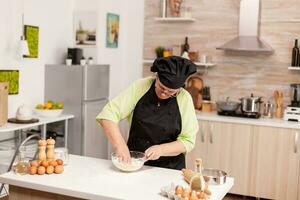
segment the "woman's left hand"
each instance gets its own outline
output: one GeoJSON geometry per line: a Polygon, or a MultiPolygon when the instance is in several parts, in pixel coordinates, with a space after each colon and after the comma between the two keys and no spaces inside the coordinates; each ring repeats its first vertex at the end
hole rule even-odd
{"type": "Polygon", "coordinates": [[[162,155],[162,147],[159,145],[155,145],[150,147],[145,151],[145,156],[147,160],[155,160],[159,159],[162,155]]]}

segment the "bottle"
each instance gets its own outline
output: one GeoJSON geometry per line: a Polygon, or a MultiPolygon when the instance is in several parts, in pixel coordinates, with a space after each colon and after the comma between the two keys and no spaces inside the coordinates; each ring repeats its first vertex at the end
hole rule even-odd
{"type": "Polygon", "coordinates": [[[182,46],[181,56],[184,52],[188,52],[187,53],[189,52],[189,47],[190,49],[188,42],[188,37],[185,37],[185,42],[182,46]]]}
{"type": "Polygon", "coordinates": [[[298,43],[298,39],[295,39],[295,44],[292,51],[292,60],[291,65],[294,66],[299,66],[299,52],[298,43]]]}
{"type": "Polygon", "coordinates": [[[167,16],[167,0],[161,0],[161,16],[162,18],[166,18],[167,16]]]}
{"type": "Polygon", "coordinates": [[[23,147],[22,149],[22,146],[19,150],[19,160],[17,164],[15,165],[14,169],[15,173],[22,175],[23,175],[27,174],[30,166],[29,167],[29,163],[26,159],[25,152],[25,148],[23,147]]]}
{"type": "Polygon", "coordinates": [[[204,178],[202,174],[202,159],[196,159],[195,164],[195,173],[192,177],[190,183],[190,185],[191,191],[202,192],[205,190],[205,182],[204,178]]]}

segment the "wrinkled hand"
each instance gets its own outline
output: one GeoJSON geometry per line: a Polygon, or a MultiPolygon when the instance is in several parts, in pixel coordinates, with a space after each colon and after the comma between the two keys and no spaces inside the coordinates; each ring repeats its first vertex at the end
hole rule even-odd
{"type": "Polygon", "coordinates": [[[126,146],[118,147],[115,149],[116,156],[119,158],[120,161],[128,163],[131,162],[131,158],[129,150],[127,146],[125,145],[126,146]]]}
{"type": "Polygon", "coordinates": [[[155,145],[150,147],[145,151],[145,156],[147,160],[155,160],[159,159],[162,155],[162,147],[159,145],[155,145]]]}

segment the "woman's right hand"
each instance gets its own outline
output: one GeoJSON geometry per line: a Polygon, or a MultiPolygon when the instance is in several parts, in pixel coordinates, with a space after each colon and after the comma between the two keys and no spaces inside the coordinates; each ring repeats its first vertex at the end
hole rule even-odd
{"type": "Polygon", "coordinates": [[[126,144],[125,146],[119,147],[118,146],[115,150],[116,155],[120,160],[120,161],[124,162],[129,163],[131,162],[131,158],[129,150],[126,144]]]}

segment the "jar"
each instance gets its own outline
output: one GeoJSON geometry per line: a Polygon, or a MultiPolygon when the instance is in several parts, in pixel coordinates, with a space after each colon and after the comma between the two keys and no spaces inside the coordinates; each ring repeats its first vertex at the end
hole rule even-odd
{"type": "Polygon", "coordinates": [[[212,112],[212,105],[211,101],[204,100],[203,102],[202,100],[202,111],[205,112],[212,112]]]}
{"type": "Polygon", "coordinates": [[[163,55],[163,57],[168,57],[172,55],[171,50],[170,48],[164,48],[163,55]]]}
{"type": "Polygon", "coordinates": [[[26,150],[24,146],[21,146],[19,150],[18,158],[18,162],[17,163],[14,167],[14,172],[17,174],[24,175],[28,173],[30,165],[29,166],[29,162],[26,158],[26,150]]]}

